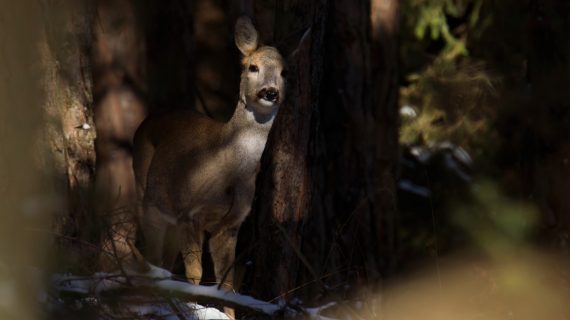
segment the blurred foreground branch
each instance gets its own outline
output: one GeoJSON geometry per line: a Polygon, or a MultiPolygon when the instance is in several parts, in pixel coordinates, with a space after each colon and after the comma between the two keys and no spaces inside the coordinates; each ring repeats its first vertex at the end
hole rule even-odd
{"type": "Polygon", "coordinates": [[[85,277],[69,275],[56,275],[53,279],[53,285],[59,296],[89,297],[108,295],[127,295],[135,293],[139,295],[150,292],[154,295],[158,294],[162,297],[176,298],[185,301],[197,301],[201,304],[206,305],[214,304],[231,307],[249,313],[260,316],[286,318],[326,319],[318,314],[323,310],[331,306],[331,304],[316,308],[303,308],[297,305],[292,305],[281,303],[275,304],[253,298],[249,296],[221,290],[216,286],[204,286],[196,285],[171,279],[171,275],[168,271],[153,267],[152,272],[145,274],[139,274],[126,276],[109,273],[97,273],[90,277],[85,277]]]}

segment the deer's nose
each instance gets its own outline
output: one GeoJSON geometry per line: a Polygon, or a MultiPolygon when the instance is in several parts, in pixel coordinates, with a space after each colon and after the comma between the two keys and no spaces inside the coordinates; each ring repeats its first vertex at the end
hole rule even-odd
{"type": "Polygon", "coordinates": [[[277,102],[279,98],[279,91],[275,88],[271,87],[269,88],[265,88],[261,90],[258,94],[258,97],[267,101],[273,102],[277,102]]]}

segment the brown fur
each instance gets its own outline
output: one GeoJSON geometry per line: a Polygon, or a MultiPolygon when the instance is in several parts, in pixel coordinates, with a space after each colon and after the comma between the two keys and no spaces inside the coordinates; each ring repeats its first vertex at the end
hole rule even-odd
{"type": "Polygon", "coordinates": [[[210,233],[211,238],[209,243],[217,281],[226,276],[224,288],[232,289],[232,272],[228,272],[233,266],[237,233],[241,224],[248,214],[255,190],[255,177],[270,128],[284,94],[285,81],[282,76],[284,60],[276,49],[271,47],[258,47],[256,32],[248,18],[240,18],[236,24],[236,44],[244,55],[240,89],[240,98],[233,116],[228,123],[220,123],[196,112],[181,110],[145,120],[135,134],[134,165],[138,195],[141,202],[141,223],[146,243],[146,256],[151,263],[170,267],[178,253],[182,250],[187,277],[195,283],[199,283],[202,275],[201,257],[204,232],[210,233]],[[264,92],[273,92],[269,97],[264,92]]]}

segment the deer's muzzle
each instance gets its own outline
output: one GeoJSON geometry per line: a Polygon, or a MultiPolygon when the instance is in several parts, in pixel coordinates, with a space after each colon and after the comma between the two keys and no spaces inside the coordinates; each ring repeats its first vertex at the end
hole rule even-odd
{"type": "Polygon", "coordinates": [[[277,103],[279,100],[279,92],[277,89],[273,88],[265,88],[260,91],[257,93],[258,98],[263,99],[267,101],[277,103]]]}

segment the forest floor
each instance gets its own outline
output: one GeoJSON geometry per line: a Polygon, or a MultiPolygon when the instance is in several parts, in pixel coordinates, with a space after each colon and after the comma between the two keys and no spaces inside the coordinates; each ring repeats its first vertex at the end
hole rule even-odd
{"type": "Polygon", "coordinates": [[[272,304],[243,295],[223,292],[214,286],[198,286],[171,279],[171,274],[167,271],[156,268],[151,275],[129,277],[130,284],[125,283],[126,279],[122,275],[106,274],[97,274],[91,277],[82,277],[67,275],[55,275],[52,281],[55,297],[48,299],[49,309],[53,319],[157,319],[180,320],[229,319],[226,315],[213,306],[228,305],[237,308],[241,319],[287,318],[292,319],[393,319],[454,320],[459,319],[570,320],[570,259],[557,255],[540,253],[522,248],[490,258],[477,255],[440,258],[436,264],[426,267],[420,272],[393,280],[379,293],[353,306],[350,313],[346,313],[346,302],[329,304],[319,308],[309,308],[287,305],[283,302],[272,304]],[[189,303],[184,301],[198,301],[189,303]]]}

